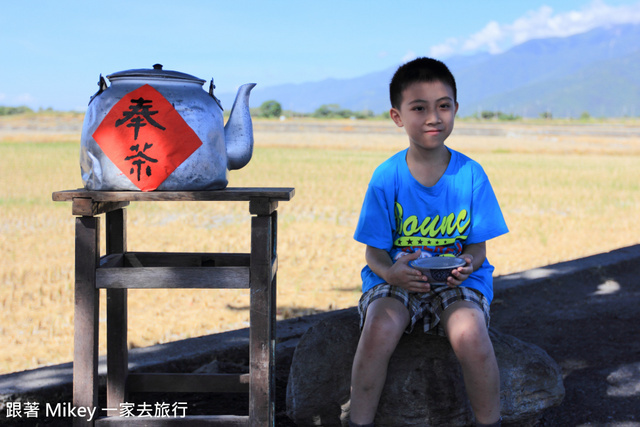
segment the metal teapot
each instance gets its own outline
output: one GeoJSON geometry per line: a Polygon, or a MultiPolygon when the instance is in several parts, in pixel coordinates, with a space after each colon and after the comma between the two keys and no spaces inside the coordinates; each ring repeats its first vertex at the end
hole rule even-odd
{"type": "Polygon", "coordinates": [[[205,81],[189,74],[161,69],[163,65],[157,64],[151,69],[133,69],[108,75],[111,86],[100,76],[98,92],[92,96],[84,120],[81,141],[80,163],[83,182],[87,189],[100,191],[141,190],[190,191],[224,189],[228,183],[228,171],[244,167],[251,159],[253,148],[253,130],[248,102],[253,83],[243,85],[239,89],[226,125],[224,125],[222,105],[213,93],[215,87],[212,78],[208,93],[201,88],[205,81]]]}

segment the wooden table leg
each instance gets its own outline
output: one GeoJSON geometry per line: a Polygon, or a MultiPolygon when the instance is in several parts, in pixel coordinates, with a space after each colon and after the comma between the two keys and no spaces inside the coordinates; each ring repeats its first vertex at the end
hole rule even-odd
{"type": "MultiPolygon", "coordinates": [[[[73,394],[73,407],[94,408],[98,413],[98,383],[99,303],[99,291],[96,287],[96,268],[99,262],[100,240],[100,221],[98,217],[83,216],[76,218],[75,265],[75,299],[74,332],[73,394]]],[[[86,418],[77,417],[73,419],[73,426],[94,424],[86,418]]]]}
{"type": "MultiPolygon", "coordinates": [[[[106,293],[107,315],[107,409],[118,409],[121,403],[125,403],[127,398],[126,383],[128,372],[127,303],[127,289],[107,289],[106,293]]],[[[120,209],[106,213],[106,254],[125,253],[127,248],[126,229],[126,209],[120,209]]],[[[102,415],[114,416],[119,413],[110,413],[102,415]]]]}
{"type": "MultiPolygon", "coordinates": [[[[269,381],[270,395],[270,400],[272,403],[272,419],[275,424],[275,402],[276,398],[275,394],[276,390],[275,379],[276,374],[275,369],[276,356],[275,355],[276,333],[277,296],[277,265],[275,265],[276,273],[274,273],[269,285],[271,305],[269,316],[269,336],[271,344],[271,372],[269,381]]],[[[273,265],[273,261],[277,262],[277,211],[275,211],[270,215],[271,225],[271,240],[270,244],[272,256],[270,261],[270,265],[273,265]]]]}
{"type": "Polygon", "coordinates": [[[272,227],[273,218],[270,214],[252,217],[251,257],[250,312],[250,380],[249,413],[251,426],[273,426],[275,410],[275,371],[274,367],[275,353],[275,340],[273,324],[275,320],[275,294],[272,283],[273,240],[272,227]]]}

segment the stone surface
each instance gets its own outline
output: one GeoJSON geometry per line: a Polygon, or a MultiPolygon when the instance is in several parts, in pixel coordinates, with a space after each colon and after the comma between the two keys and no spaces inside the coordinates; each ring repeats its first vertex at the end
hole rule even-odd
{"type": "MultiPolygon", "coordinates": [[[[446,338],[425,334],[417,327],[412,334],[403,337],[390,362],[387,379],[376,418],[376,426],[422,426],[435,425],[462,426],[472,424],[473,416],[464,387],[460,366],[446,338]]],[[[345,426],[349,409],[351,367],[360,333],[357,312],[354,308],[321,322],[309,329],[301,339],[294,354],[287,389],[287,415],[299,426],[345,426]]],[[[504,425],[532,425],[544,409],[560,404],[565,394],[560,368],[542,349],[491,329],[490,334],[498,361],[501,377],[501,402],[504,425]]]]}

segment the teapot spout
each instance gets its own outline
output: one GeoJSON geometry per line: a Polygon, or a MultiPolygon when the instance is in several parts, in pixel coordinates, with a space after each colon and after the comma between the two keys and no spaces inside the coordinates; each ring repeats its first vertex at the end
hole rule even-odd
{"type": "Polygon", "coordinates": [[[229,170],[239,169],[243,167],[248,163],[252,156],[253,146],[254,141],[253,136],[253,131],[249,105],[249,98],[250,92],[256,84],[250,83],[241,86],[239,89],[231,111],[230,116],[224,129],[226,149],[227,153],[229,170]]]}

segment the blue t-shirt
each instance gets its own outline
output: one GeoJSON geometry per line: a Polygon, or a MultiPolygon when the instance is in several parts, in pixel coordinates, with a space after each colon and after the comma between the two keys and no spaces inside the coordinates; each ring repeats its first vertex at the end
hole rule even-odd
{"type": "MultiPolygon", "coordinates": [[[[486,173],[479,164],[461,153],[450,149],[451,158],[445,173],[433,187],[425,187],[412,176],[406,161],[407,148],[381,164],[374,172],[367,190],[354,237],[357,241],[376,248],[386,250],[392,259],[396,260],[400,251],[413,252],[418,248],[432,256],[459,256],[465,245],[483,242],[509,232],[499,205],[486,173]]],[[[486,259],[481,268],[473,272],[461,285],[480,291],[491,302],[493,295],[492,265],[486,259]]],[[[374,273],[369,267],[365,266],[362,271],[362,288],[364,292],[385,281],[374,273]]]]}

